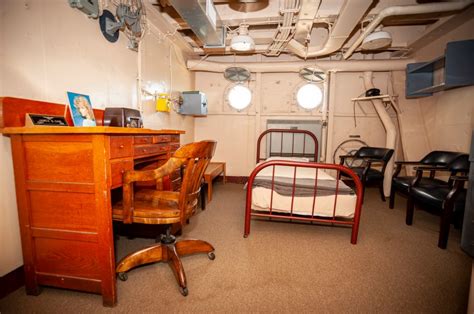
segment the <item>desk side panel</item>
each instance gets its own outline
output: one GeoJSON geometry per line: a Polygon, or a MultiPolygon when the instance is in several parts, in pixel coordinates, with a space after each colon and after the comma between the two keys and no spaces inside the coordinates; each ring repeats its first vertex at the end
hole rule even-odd
{"type": "MultiPolygon", "coordinates": [[[[32,264],[33,271],[26,273],[27,280],[33,282],[32,286],[46,285],[104,294],[104,282],[112,287],[107,289],[115,296],[115,282],[111,283],[110,276],[114,268],[114,260],[110,210],[107,210],[108,182],[105,171],[107,162],[104,135],[26,135],[22,137],[18,155],[23,157],[23,171],[19,171],[20,191],[17,190],[18,198],[24,198],[19,206],[22,234],[27,245],[23,250],[32,250],[25,260],[25,265],[32,264]]],[[[115,304],[115,297],[110,297],[111,302],[115,304]]]]}

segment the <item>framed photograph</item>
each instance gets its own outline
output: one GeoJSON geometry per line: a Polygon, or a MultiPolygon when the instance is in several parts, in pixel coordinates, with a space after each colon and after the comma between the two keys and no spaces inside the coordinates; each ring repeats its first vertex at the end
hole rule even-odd
{"type": "Polygon", "coordinates": [[[69,102],[69,106],[74,126],[96,126],[96,122],[90,100],[89,96],[81,94],[71,92],[67,92],[69,102]]]}

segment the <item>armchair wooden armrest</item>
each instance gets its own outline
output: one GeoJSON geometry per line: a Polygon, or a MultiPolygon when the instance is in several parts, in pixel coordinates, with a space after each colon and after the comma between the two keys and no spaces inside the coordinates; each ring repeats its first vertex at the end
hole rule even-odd
{"type": "MultiPolygon", "coordinates": [[[[172,174],[173,171],[183,165],[183,161],[180,159],[170,158],[164,165],[154,170],[134,170],[126,171],[123,175],[123,223],[128,224],[132,223],[133,210],[134,210],[132,205],[134,201],[134,191],[133,182],[137,182],[155,180],[161,179],[166,176],[172,174]]],[[[162,198],[166,200],[176,201],[176,197],[169,193],[160,193],[158,192],[150,197],[162,198]]]]}
{"type": "Polygon", "coordinates": [[[434,166],[426,165],[428,166],[423,166],[415,167],[415,170],[418,171],[437,171],[450,171],[448,170],[450,169],[445,166],[434,166]]]}
{"type": "Polygon", "coordinates": [[[392,176],[393,177],[398,177],[399,173],[400,173],[403,166],[413,165],[412,166],[418,165],[422,165],[424,164],[418,161],[395,161],[395,170],[392,176]]]}
{"type": "Polygon", "coordinates": [[[356,156],[352,155],[341,155],[339,156],[340,160],[340,164],[343,165],[345,160],[346,159],[350,158],[354,158],[356,156]]]}
{"type": "Polygon", "coordinates": [[[423,176],[423,172],[426,171],[430,171],[430,178],[434,178],[435,172],[438,171],[450,171],[448,167],[442,166],[418,166],[420,167],[415,167],[416,172],[415,177],[411,183],[411,186],[416,186],[420,181],[423,176]]]}
{"type": "Polygon", "coordinates": [[[395,164],[406,165],[416,165],[418,164],[420,165],[424,164],[419,161],[395,161],[395,164]]]}
{"type": "Polygon", "coordinates": [[[461,176],[453,175],[455,176],[450,176],[450,180],[456,181],[460,181],[464,182],[469,181],[469,177],[467,176],[461,176]]]}

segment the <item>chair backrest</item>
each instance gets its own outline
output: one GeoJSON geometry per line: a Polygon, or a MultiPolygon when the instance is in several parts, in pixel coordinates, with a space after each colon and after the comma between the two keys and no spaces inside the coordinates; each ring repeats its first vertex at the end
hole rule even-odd
{"type": "Polygon", "coordinates": [[[445,151],[432,151],[420,160],[420,163],[424,164],[433,165],[438,165],[445,166],[447,165],[459,156],[461,155],[461,154],[457,152],[445,151]]]}
{"type": "Polygon", "coordinates": [[[389,161],[395,151],[392,149],[377,147],[371,147],[367,146],[365,147],[361,147],[355,154],[356,157],[362,157],[381,160],[386,163],[389,161]]]}
{"type": "Polygon", "coordinates": [[[179,206],[181,213],[181,219],[182,223],[194,212],[197,206],[201,183],[205,170],[214,154],[216,146],[216,142],[207,140],[188,144],[181,147],[173,154],[169,161],[171,163],[182,164],[184,174],[179,198],[179,206]]]}
{"type": "Polygon", "coordinates": [[[467,154],[461,154],[447,165],[448,169],[453,173],[462,173],[467,174],[469,171],[470,166],[469,155],[467,154]]]}

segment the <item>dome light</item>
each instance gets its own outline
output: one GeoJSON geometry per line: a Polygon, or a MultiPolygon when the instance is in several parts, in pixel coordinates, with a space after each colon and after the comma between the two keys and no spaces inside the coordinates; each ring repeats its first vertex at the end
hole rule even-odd
{"type": "Polygon", "coordinates": [[[242,24],[239,27],[238,33],[239,34],[234,36],[231,40],[231,49],[237,51],[250,51],[255,49],[255,45],[254,41],[248,34],[248,25],[242,24]]]}

